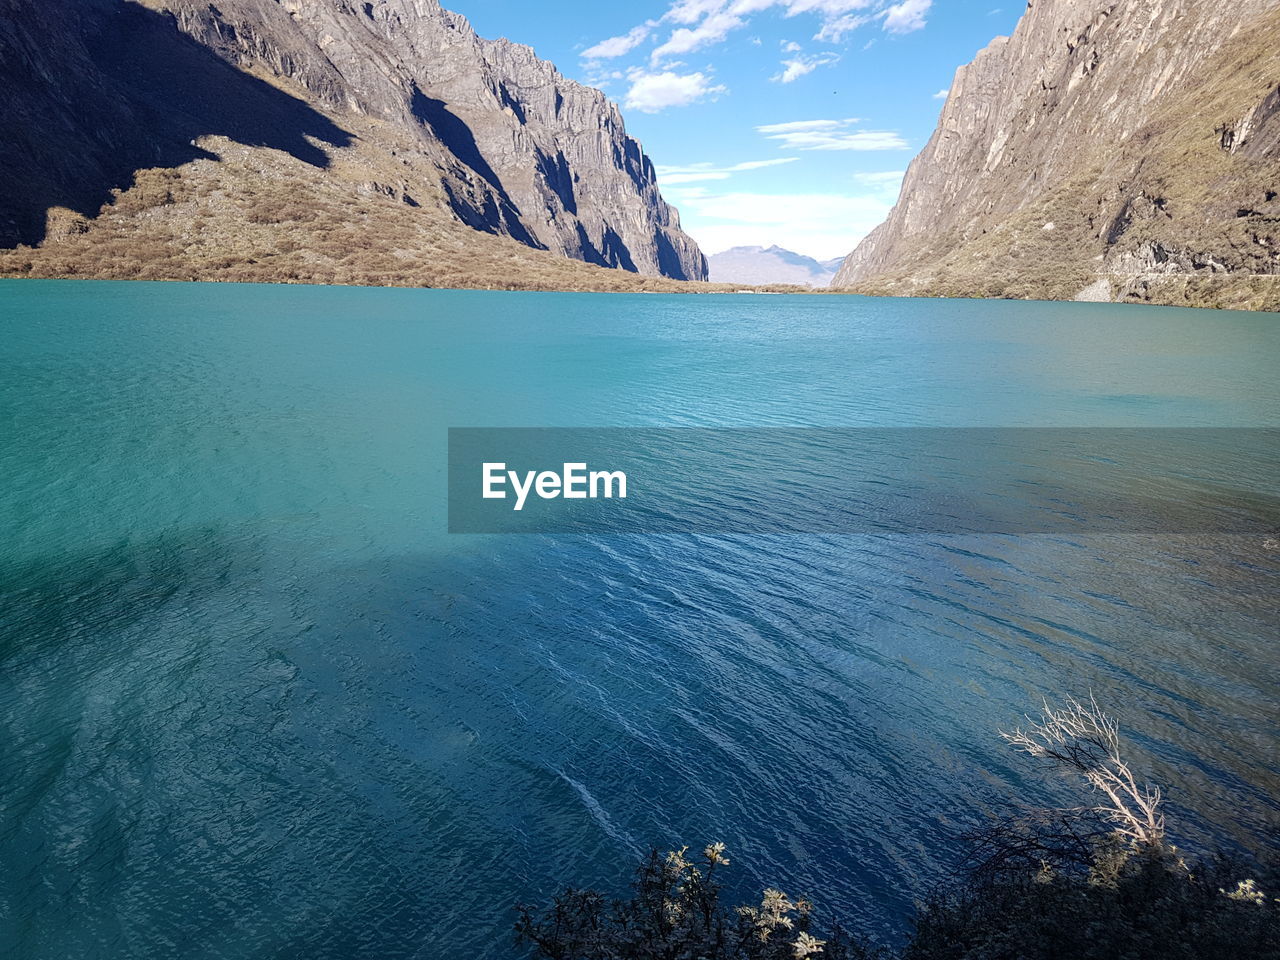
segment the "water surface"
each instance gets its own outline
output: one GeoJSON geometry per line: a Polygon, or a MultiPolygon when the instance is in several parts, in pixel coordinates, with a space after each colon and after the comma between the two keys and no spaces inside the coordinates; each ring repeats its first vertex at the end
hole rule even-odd
{"type": "Polygon", "coordinates": [[[886,937],[946,867],[958,832],[1011,802],[1070,802],[1076,794],[1013,756],[995,736],[1045,695],[1094,693],[1120,715],[1141,766],[1166,787],[1181,842],[1267,844],[1277,823],[1277,553],[1252,536],[449,536],[445,531],[445,432],[456,426],[1280,426],[1280,317],[1110,305],[808,297],[579,295],[80,282],[0,282],[0,292],[0,955],[18,957],[511,957],[511,905],[573,882],[619,890],[646,846],[726,841],[735,897],[775,884],[886,937]]]}

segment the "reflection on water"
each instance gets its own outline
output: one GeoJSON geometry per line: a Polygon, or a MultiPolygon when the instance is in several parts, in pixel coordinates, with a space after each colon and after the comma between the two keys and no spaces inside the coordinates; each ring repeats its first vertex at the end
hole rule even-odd
{"type": "Polygon", "coordinates": [[[1277,817],[1275,629],[1280,553],[1253,536],[449,536],[444,533],[444,429],[480,425],[868,425],[1276,426],[1276,318],[1081,305],[878,301],[855,298],[606,297],[145,285],[0,283],[0,530],[0,954],[22,957],[511,956],[510,905],[570,883],[620,884],[644,846],[723,839],[734,857],[735,897],[774,883],[886,934],[946,866],[949,841],[1010,798],[1066,803],[1070,784],[1044,780],[995,736],[1045,695],[1093,693],[1120,716],[1142,767],[1167,787],[1180,842],[1272,844],[1277,817]]]}

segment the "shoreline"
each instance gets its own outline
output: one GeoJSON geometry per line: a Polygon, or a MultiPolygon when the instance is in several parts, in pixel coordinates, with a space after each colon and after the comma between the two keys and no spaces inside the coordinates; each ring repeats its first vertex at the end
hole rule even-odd
{"type": "MultiPolygon", "coordinates": [[[[838,288],[816,288],[773,284],[756,287],[700,281],[682,281],[633,275],[636,287],[628,289],[606,288],[577,288],[548,285],[512,286],[438,286],[397,283],[320,282],[290,279],[249,279],[210,277],[164,277],[148,278],[69,274],[45,275],[0,271],[0,281],[137,283],[214,284],[361,289],[394,289],[469,292],[627,295],[634,294],[672,294],[684,296],[748,295],[841,296],[893,300],[980,300],[999,302],[1120,305],[1134,307],[1172,307],[1256,314],[1280,314],[1280,275],[1250,274],[1238,279],[1274,280],[1277,301],[1274,309],[1269,305],[1259,308],[1217,303],[1194,303],[1169,299],[1103,299],[1099,297],[1016,297],[914,292],[897,294],[865,289],[867,284],[838,288]]],[[[1161,275],[1163,280],[1192,282],[1199,279],[1216,281],[1236,279],[1220,276],[1200,278],[1177,275],[1161,275]]],[[[1091,287],[1108,280],[1114,289],[1123,282],[1117,277],[1100,277],[1091,287]]]]}

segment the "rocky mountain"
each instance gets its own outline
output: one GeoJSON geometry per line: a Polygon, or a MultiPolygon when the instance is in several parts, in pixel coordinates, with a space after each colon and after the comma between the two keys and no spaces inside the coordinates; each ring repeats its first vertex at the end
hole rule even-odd
{"type": "Polygon", "coordinates": [[[933,136],[909,169],[892,215],[847,257],[834,284],[866,293],[1109,299],[1280,309],[1280,4],[1266,0],[1031,0],[1012,37],[999,37],[957,72],[933,136]]]}
{"type": "Polygon", "coordinates": [[[568,80],[524,45],[478,38],[465,19],[430,0],[138,0],[0,0],[0,247],[41,247],[30,256],[38,273],[46,241],[105,231],[104,217],[121,233],[125,208],[140,205],[182,230],[182,219],[166,209],[195,198],[206,200],[207,229],[219,231],[228,206],[270,181],[276,199],[354,195],[367,218],[394,220],[412,233],[415,216],[435,229],[457,224],[560,256],[655,277],[705,279],[706,261],[658,190],[653,166],[603,93],[568,80]],[[168,171],[166,201],[146,207],[137,183],[156,180],[156,171],[168,171]],[[237,170],[217,165],[232,154],[240,160],[237,170]]]}
{"type": "Polygon", "coordinates": [[[712,282],[744,284],[789,284],[825,287],[829,285],[843,259],[820,261],[774,245],[766,248],[759,246],[738,246],[708,257],[709,277],[712,282]]]}

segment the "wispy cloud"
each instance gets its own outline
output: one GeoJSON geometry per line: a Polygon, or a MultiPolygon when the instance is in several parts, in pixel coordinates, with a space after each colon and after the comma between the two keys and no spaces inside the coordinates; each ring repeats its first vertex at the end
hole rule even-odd
{"type": "Polygon", "coordinates": [[[795,121],[764,125],[756,127],[757,132],[769,135],[776,134],[787,134],[796,132],[837,129],[842,126],[859,122],[857,118],[849,118],[842,120],[817,120],[795,121]]]}
{"type": "Polygon", "coordinates": [[[646,113],[655,113],[670,107],[684,106],[725,92],[727,87],[715,83],[707,74],[700,72],[681,74],[671,70],[652,72],[637,68],[627,74],[631,84],[624,98],[624,107],[646,113]]]}
{"type": "Polygon", "coordinates": [[[803,55],[781,61],[782,70],[770,79],[784,84],[790,83],[822,66],[834,64],[840,59],[837,55],[828,53],[813,55],[803,55]]]}
{"type": "Polygon", "coordinates": [[[648,21],[643,24],[639,25],[623,35],[606,39],[582,51],[581,57],[586,60],[609,59],[623,56],[650,38],[656,25],[655,21],[648,21]]]}
{"type": "Polygon", "coordinates": [[[671,5],[664,19],[679,23],[693,23],[712,13],[719,11],[728,5],[724,0],[676,0],[671,5]]]}
{"type": "Polygon", "coordinates": [[[759,126],[755,129],[768,139],[780,142],[787,149],[807,151],[873,151],[907,149],[909,145],[897,132],[889,131],[853,130],[849,128],[858,121],[854,119],[839,120],[823,120],[797,121],[759,126]]]}
{"type": "Polygon", "coordinates": [[[933,99],[945,99],[948,95],[950,91],[949,88],[943,88],[938,91],[934,94],[932,96],[933,99]]]}
{"type": "Polygon", "coordinates": [[[681,27],[672,32],[668,39],[654,50],[651,55],[651,61],[657,63],[673,56],[678,56],[698,50],[721,41],[733,30],[745,25],[747,20],[732,13],[722,11],[708,15],[693,28],[681,27]]]}
{"type": "Polygon", "coordinates": [[[884,14],[884,30],[891,33],[903,34],[922,29],[926,24],[926,17],[932,5],[932,0],[905,0],[887,8],[884,14]]]}
{"type": "MultiPolygon", "coordinates": [[[[673,59],[719,44],[733,32],[748,25],[756,14],[772,10],[788,18],[809,15],[818,18],[819,26],[813,38],[819,42],[840,43],[850,34],[867,23],[879,20],[883,30],[892,33],[907,33],[924,28],[932,0],[799,0],[673,0],[664,14],[656,20],[647,20],[626,33],[603,40],[585,49],[581,55],[587,62],[624,56],[651,40],[661,41],[648,53],[650,71],[671,69],[673,59]],[[664,25],[671,30],[662,36],[664,25]]],[[[786,62],[778,78],[782,82],[788,82],[814,69],[809,59],[796,58],[786,62]]],[[[799,53],[798,45],[790,43],[784,53],[799,53]]]]}
{"type": "Polygon", "coordinates": [[[864,15],[846,15],[833,19],[826,20],[817,34],[815,34],[814,39],[822,42],[835,43],[841,42],[845,36],[853,32],[874,18],[864,15]]]}
{"type": "Polygon", "coordinates": [[[786,157],[766,160],[746,161],[727,166],[718,166],[711,163],[698,163],[682,166],[657,166],[657,172],[660,184],[664,187],[701,182],[726,180],[736,173],[744,172],[797,162],[798,157],[786,157]]]}

